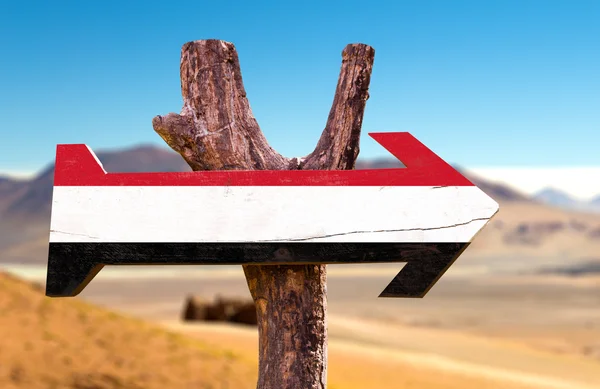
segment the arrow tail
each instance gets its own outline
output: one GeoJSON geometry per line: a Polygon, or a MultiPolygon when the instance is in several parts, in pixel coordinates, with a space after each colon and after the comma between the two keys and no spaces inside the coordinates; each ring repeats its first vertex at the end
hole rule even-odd
{"type": "Polygon", "coordinates": [[[96,180],[106,174],[102,164],[93,151],[86,144],[67,144],[63,145],[58,145],[55,163],[54,182],[54,186],[71,185],[79,185],[96,180]]]}

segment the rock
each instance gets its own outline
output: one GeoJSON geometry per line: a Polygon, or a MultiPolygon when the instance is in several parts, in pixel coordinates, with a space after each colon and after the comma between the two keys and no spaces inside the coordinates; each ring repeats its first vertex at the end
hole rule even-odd
{"type": "Polygon", "coordinates": [[[257,325],[257,317],[254,303],[251,299],[229,298],[217,296],[214,303],[209,303],[201,298],[193,296],[188,296],[182,317],[184,321],[224,321],[236,323],[250,324],[257,325]]]}
{"type": "Polygon", "coordinates": [[[240,307],[235,314],[231,317],[230,321],[234,323],[238,323],[252,325],[257,325],[257,314],[255,305],[253,301],[246,303],[240,307]]]}
{"type": "Polygon", "coordinates": [[[212,304],[207,306],[206,315],[205,319],[203,320],[210,321],[225,321],[227,320],[227,316],[225,310],[225,306],[221,305],[212,304]]]}
{"type": "Polygon", "coordinates": [[[225,298],[217,295],[215,302],[209,306],[207,314],[206,320],[213,321],[229,321],[232,316],[236,313],[240,306],[244,304],[243,300],[231,298],[225,298]]]}
{"type": "Polygon", "coordinates": [[[216,305],[222,306],[228,319],[235,315],[237,311],[247,303],[247,299],[233,298],[225,298],[217,295],[216,301],[216,305]]]}
{"type": "Polygon", "coordinates": [[[183,313],[182,317],[184,321],[190,321],[207,320],[209,304],[203,299],[199,297],[190,295],[187,299],[185,304],[183,313]]]}

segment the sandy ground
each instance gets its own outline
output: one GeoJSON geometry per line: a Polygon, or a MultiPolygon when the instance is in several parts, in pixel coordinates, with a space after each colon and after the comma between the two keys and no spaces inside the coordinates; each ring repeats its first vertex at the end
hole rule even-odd
{"type": "MultiPolygon", "coordinates": [[[[600,388],[600,278],[568,278],[541,276],[502,277],[457,271],[448,273],[424,299],[377,299],[377,295],[398,271],[398,266],[363,269],[349,265],[330,268],[328,281],[329,343],[329,374],[332,382],[342,383],[344,388],[380,387],[405,371],[408,378],[414,376],[414,369],[421,369],[427,376],[434,370],[438,381],[446,374],[445,385],[432,387],[534,388],[583,389],[600,388]]],[[[183,325],[178,319],[184,299],[190,293],[211,298],[216,294],[250,297],[240,268],[228,268],[217,271],[191,271],[185,276],[167,269],[156,273],[140,268],[117,271],[104,269],[80,296],[86,300],[152,321],[201,339],[235,349],[256,360],[257,338],[256,329],[225,325],[203,324],[183,325]]],[[[429,387],[422,381],[416,388],[429,387]]],[[[411,387],[408,379],[401,387],[411,387]]]]}
{"type": "MultiPolygon", "coordinates": [[[[408,368],[448,376],[448,381],[469,380],[485,382],[485,386],[478,387],[581,389],[596,388],[600,386],[599,364],[577,358],[571,358],[532,351],[517,345],[439,330],[427,330],[338,317],[329,317],[330,336],[329,343],[329,375],[334,382],[341,382],[349,373],[353,376],[344,383],[360,381],[369,387],[375,387],[372,377],[378,380],[384,370],[390,374],[387,384],[401,378],[402,370],[408,368]]],[[[169,328],[191,335],[208,343],[219,344],[239,350],[245,350],[250,358],[256,355],[257,334],[255,329],[243,328],[226,325],[204,324],[183,324],[177,321],[166,321],[161,323],[169,328]]]]}
{"type": "MultiPolygon", "coordinates": [[[[44,296],[42,288],[0,274],[0,326],[5,336],[0,337],[0,389],[68,389],[177,388],[249,389],[255,386],[257,359],[257,329],[252,327],[221,324],[184,324],[171,314],[165,315],[148,304],[131,303],[145,295],[147,300],[175,289],[182,283],[181,278],[162,283],[142,279],[96,282],[87,299],[101,301],[109,296],[119,295],[121,304],[110,303],[125,313],[120,314],[83,302],[80,298],[66,299],[51,299],[44,296]],[[125,285],[134,288],[123,294],[125,285]]],[[[419,327],[363,316],[350,317],[333,313],[329,315],[329,354],[328,373],[329,389],[394,389],[401,388],[424,389],[523,389],[527,388],[588,389],[599,387],[598,362],[590,358],[535,351],[522,345],[439,327],[419,327]]],[[[215,286],[235,286],[237,279],[212,277],[215,286]]],[[[340,286],[355,287],[356,278],[342,277],[340,286]]],[[[165,299],[161,309],[169,311],[168,303],[165,299]]],[[[180,305],[178,297],[170,305],[180,305]]]]}
{"type": "MultiPolygon", "coordinates": [[[[399,265],[372,267],[346,265],[329,267],[328,285],[329,343],[329,373],[331,380],[347,388],[387,387],[399,374],[405,374],[402,387],[410,387],[415,371],[424,371],[415,388],[436,387],[530,388],[583,389],[600,388],[600,277],[572,278],[553,276],[494,276],[472,269],[451,269],[423,299],[381,299],[376,297],[399,270],[399,265]],[[433,370],[437,381],[428,384],[423,381],[433,370]]],[[[79,296],[89,301],[157,323],[208,342],[234,349],[255,362],[257,353],[257,329],[226,325],[202,324],[181,324],[179,317],[185,297],[191,293],[209,298],[217,294],[250,298],[241,267],[203,268],[189,267],[184,274],[176,267],[146,268],[105,268],[79,296]]],[[[29,272],[30,278],[39,278],[39,274],[29,272]]]]}
{"type": "Polygon", "coordinates": [[[0,272],[0,389],[157,389],[174,388],[251,389],[256,379],[256,365],[231,351],[205,344],[199,340],[162,328],[156,324],[101,308],[78,299],[51,299],[45,296],[41,288],[0,272]]]}

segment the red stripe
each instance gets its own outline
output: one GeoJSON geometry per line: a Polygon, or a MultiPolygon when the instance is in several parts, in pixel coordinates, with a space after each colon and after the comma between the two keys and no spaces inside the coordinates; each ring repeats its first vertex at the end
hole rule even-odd
{"type": "Polygon", "coordinates": [[[54,186],[474,186],[471,182],[407,132],[398,133],[370,133],[369,135],[405,164],[406,168],[367,170],[293,170],[271,171],[245,171],[237,170],[157,173],[106,173],[86,146],[82,144],[57,145],[56,167],[54,181],[54,186]]]}

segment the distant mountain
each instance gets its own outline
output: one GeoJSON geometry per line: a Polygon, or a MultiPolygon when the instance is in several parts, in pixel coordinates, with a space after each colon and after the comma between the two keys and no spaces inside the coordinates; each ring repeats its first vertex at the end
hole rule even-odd
{"type": "Polygon", "coordinates": [[[502,184],[489,181],[459,167],[454,167],[459,171],[474,184],[489,196],[498,202],[509,201],[520,201],[531,202],[532,200],[530,197],[509,186],[502,184]]]}
{"type": "Polygon", "coordinates": [[[600,195],[589,201],[581,201],[573,198],[563,191],[553,188],[545,188],[534,195],[533,197],[536,201],[565,209],[589,212],[600,212],[600,195]]]}
{"type": "Polygon", "coordinates": [[[25,180],[19,180],[13,179],[8,177],[0,176],[0,216],[13,201],[22,193],[29,182],[25,180]]]}
{"type": "MultiPolygon", "coordinates": [[[[142,145],[128,149],[111,151],[101,151],[97,153],[98,158],[102,163],[105,170],[109,172],[166,172],[187,171],[191,170],[181,156],[170,150],[153,146],[142,145]]],[[[49,218],[54,172],[54,164],[52,163],[30,181],[16,182],[9,183],[6,190],[12,193],[16,192],[18,185],[22,186],[20,195],[12,198],[10,202],[4,206],[2,213],[4,217],[21,219],[36,218],[49,218]]],[[[2,195],[3,182],[0,180],[0,195],[2,195]]],[[[0,202],[0,211],[2,206],[0,202]]]]}
{"type": "Polygon", "coordinates": [[[378,169],[397,168],[401,168],[405,166],[396,158],[378,158],[380,159],[366,160],[358,159],[355,166],[355,169],[378,169]]]}
{"type": "Polygon", "coordinates": [[[3,198],[16,192],[27,184],[27,180],[19,180],[4,176],[0,176],[0,198],[3,198]]]}
{"type": "Polygon", "coordinates": [[[554,188],[546,188],[536,193],[533,197],[538,201],[556,206],[569,207],[575,206],[578,202],[565,192],[554,188]]]}
{"type": "MultiPolygon", "coordinates": [[[[498,202],[509,201],[532,201],[527,195],[521,193],[515,189],[503,184],[494,183],[475,175],[461,167],[456,165],[451,165],[457,170],[489,196],[498,202]]],[[[358,160],[355,169],[380,169],[405,167],[399,160],[392,158],[383,158],[367,161],[358,160]]]]}
{"type": "Polygon", "coordinates": [[[103,165],[105,170],[109,172],[172,172],[191,171],[190,167],[180,155],[170,149],[149,145],[141,145],[136,147],[120,150],[99,152],[97,155],[103,165]]]}

